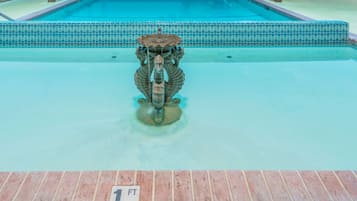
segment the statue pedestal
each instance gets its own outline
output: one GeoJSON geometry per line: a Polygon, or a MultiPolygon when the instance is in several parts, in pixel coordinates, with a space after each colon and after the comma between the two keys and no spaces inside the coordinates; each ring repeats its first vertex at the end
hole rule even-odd
{"type": "Polygon", "coordinates": [[[155,126],[160,125],[160,126],[172,124],[180,119],[182,112],[178,105],[180,100],[176,99],[175,98],[175,102],[172,102],[166,103],[160,112],[162,112],[162,114],[160,114],[163,118],[164,119],[156,118],[158,112],[153,105],[153,104],[142,99],[140,100],[139,101],[140,107],[137,111],[136,115],[137,115],[138,120],[145,124],[155,126]]]}

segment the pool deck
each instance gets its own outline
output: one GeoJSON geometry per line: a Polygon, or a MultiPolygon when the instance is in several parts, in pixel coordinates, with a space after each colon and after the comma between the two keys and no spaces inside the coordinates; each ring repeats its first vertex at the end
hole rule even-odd
{"type": "MultiPolygon", "coordinates": [[[[13,19],[18,20],[24,20],[31,19],[32,16],[35,16],[39,14],[48,12],[49,10],[58,8],[58,6],[62,6],[68,3],[73,3],[71,2],[75,0],[56,0],[56,2],[52,2],[50,3],[46,1],[48,0],[11,0],[13,1],[9,1],[1,3],[0,4],[0,12],[1,12],[6,15],[13,19]]],[[[0,16],[0,21],[6,21],[6,19],[0,16]]]]}
{"type": "Polygon", "coordinates": [[[89,171],[82,172],[0,172],[0,201],[109,201],[112,185],[140,185],[140,201],[263,201],[298,201],[302,200],[317,201],[357,201],[357,171],[89,171]]]}
{"type": "Polygon", "coordinates": [[[282,8],[293,11],[297,13],[301,14],[313,19],[320,20],[342,20],[348,22],[350,26],[350,32],[357,34],[357,0],[282,0],[282,2],[276,2],[268,0],[264,0],[282,8]]]}

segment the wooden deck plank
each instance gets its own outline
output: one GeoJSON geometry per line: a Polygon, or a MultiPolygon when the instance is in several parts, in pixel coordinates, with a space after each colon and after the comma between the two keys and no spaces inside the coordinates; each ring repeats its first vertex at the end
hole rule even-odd
{"type": "Polygon", "coordinates": [[[100,177],[98,181],[98,186],[96,195],[94,201],[109,201],[110,197],[111,190],[113,185],[115,184],[117,172],[115,171],[102,171],[100,177]]]}
{"type": "Polygon", "coordinates": [[[349,194],[352,198],[353,200],[357,201],[357,179],[353,173],[349,171],[335,171],[336,174],[339,178],[341,182],[349,194]]]}
{"type": "Polygon", "coordinates": [[[216,201],[228,201],[232,200],[230,198],[229,188],[224,171],[210,171],[209,173],[210,181],[212,186],[213,200],[216,201]]]}
{"type": "Polygon", "coordinates": [[[302,177],[305,183],[310,194],[314,201],[329,201],[331,200],[329,196],[327,191],[325,190],[323,185],[319,179],[317,174],[313,171],[301,171],[300,174],[302,177]]]}
{"type": "Polygon", "coordinates": [[[249,201],[250,199],[249,193],[247,187],[244,176],[242,172],[243,171],[227,171],[228,183],[229,181],[231,191],[232,193],[232,197],[234,201],[249,201]]]}
{"type": "Polygon", "coordinates": [[[189,171],[175,171],[174,174],[174,201],[193,201],[192,192],[191,176],[189,171]]]}
{"type": "Polygon", "coordinates": [[[46,177],[39,190],[36,196],[33,201],[39,201],[52,200],[54,197],[56,191],[60,182],[60,180],[63,174],[63,172],[49,172],[46,177]]]}
{"type": "Polygon", "coordinates": [[[1,190],[1,189],[7,178],[10,173],[6,172],[0,172],[0,192],[1,190]]]}
{"type": "Polygon", "coordinates": [[[195,171],[193,172],[192,173],[193,184],[194,194],[194,200],[197,201],[210,201],[212,200],[210,187],[208,179],[209,180],[208,176],[207,171],[195,171]]]}
{"type": "Polygon", "coordinates": [[[78,186],[78,191],[76,192],[75,199],[73,200],[78,201],[88,201],[88,200],[92,201],[93,199],[96,188],[99,172],[97,171],[92,171],[88,172],[83,172],[80,178],[78,186]]]}
{"type": "Polygon", "coordinates": [[[267,185],[270,190],[272,197],[274,201],[287,201],[291,200],[289,193],[282,179],[281,178],[280,173],[277,171],[264,171],[263,173],[266,179],[267,185]]]}
{"type": "Polygon", "coordinates": [[[119,173],[117,185],[134,185],[135,183],[135,171],[119,171],[119,173]]]}
{"type": "Polygon", "coordinates": [[[292,195],[293,200],[298,201],[312,201],[310,197],[309,192],[307,192],[304,186],[303,182],[300,177],[296,171],[282,171],[281,174],[287,186],[288,192],[289,190],[291,197],[292,195]]]}
{"type": "Polygon", "coordinates": [[[65,172],[61,181],[58,188],[54,201],[67,201],[72,200],[72,198],[74,194],[76,191],[76,189],[80,174],[80,172],[65,172]]]}
{"type": "Polygon", "coordinates": [[[172,172],[170,171],[157,171],[155,175],[155,201],[167,201],[172,200],[172,172]]]}
{"type": "Polygon", "coordinates": [[[331,171],[319,171],[318,174],[319,174],[321,179],[325,185],[330,195],[333,199],[335,201],[345,201],[350,200],[350,198],[346,193],[333,172],[331,171]]]}
{"type": "Polygon", "coordinates": [[[139,185],[140,187],[140,201],[152,201],[153,182],[153,172],[151,171],[138,171],[137,174],[136,185],[139,185]]]}
{"type": "Polygon", "coordinates": [[[246,171],[245,173],[246,175],[248,186],[253,201],[266,201],[271,200],[269,192],[265,183],[264,180],[263,176],[260,171],[246,171]]]}
{"type": "Polygon", "coordinates": [[[13,172],[15,173],[11,173],[11,174],[7,181],[1,190],[0,195],[0,201],[11,201],[14,197],[18,189],[25,178],[26,177],[26,173],[20,172],[13,172]]]}
{"type": "Polygon", "coordinates": [[[33,200],[34,197],[36,192],[37,192],[43,179],[46,174],[45,172],[33,172],[29,173],[24,182],[22,187],[18,193],[14,201],[18,201],[33,200]]]}

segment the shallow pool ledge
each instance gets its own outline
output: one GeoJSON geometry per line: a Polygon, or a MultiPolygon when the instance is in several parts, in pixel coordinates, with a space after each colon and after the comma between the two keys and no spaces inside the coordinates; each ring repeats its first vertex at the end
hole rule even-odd
{"type": "Polygon", "coordinates": [[[176,34],[182,37],[184,47],[225,47],[248,46],[300,46],[343,45],[348,43],[348,36],[349,32],[348,23],[341,21],[323,21],[263,22],[18,22],[4,22],[0,23],[0,47],[18,48],[27,47],[95,47],[111,47],[115,48],[120,47],[137,47],[137,38],[142,35],[150,34],[156,32],[158,27],[161,27],[164,33],[176,34]]]}

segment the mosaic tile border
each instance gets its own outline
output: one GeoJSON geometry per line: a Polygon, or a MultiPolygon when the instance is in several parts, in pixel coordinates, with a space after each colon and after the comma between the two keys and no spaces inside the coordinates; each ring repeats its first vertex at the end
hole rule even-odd
{"type": "Polygon", "coordinates": [[[184,47],[224,47],[247,46],[303,46],[340,45],[348,43],[348,23],[340,21],[304,21],[302,22],[8,22],[0,23],[0,47],[8,47],[12,48],[19,47],[104,47],[137,47],[137,38],[142,35],[155,33],[160,26],[164,33],[176,34],[182,37],[184,47]]]}

